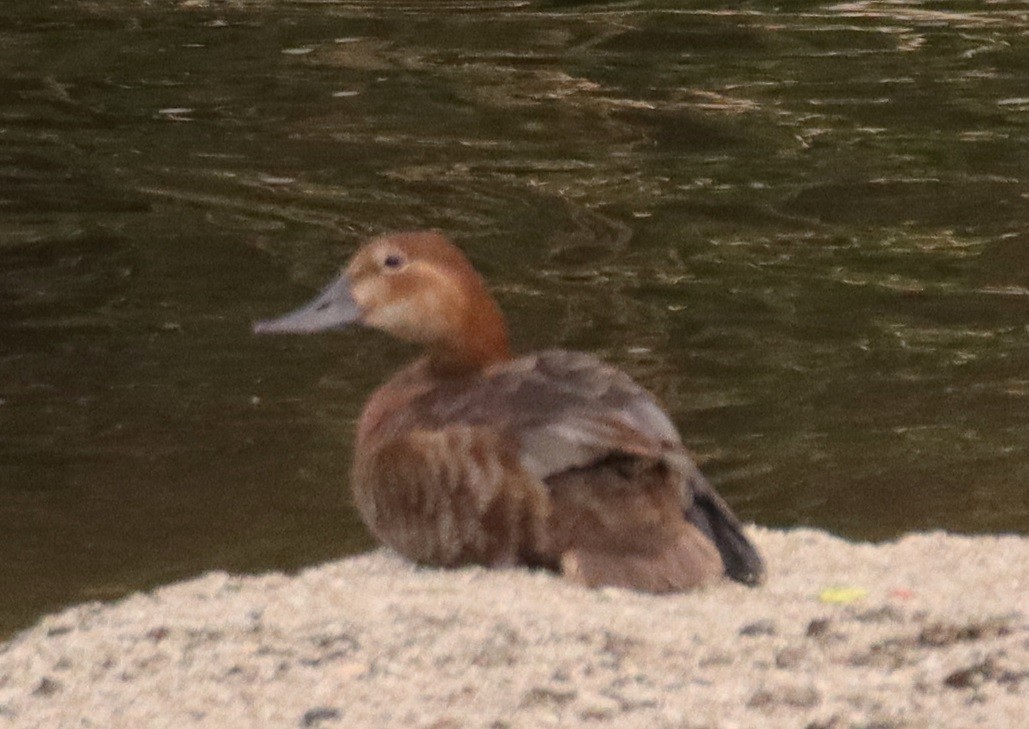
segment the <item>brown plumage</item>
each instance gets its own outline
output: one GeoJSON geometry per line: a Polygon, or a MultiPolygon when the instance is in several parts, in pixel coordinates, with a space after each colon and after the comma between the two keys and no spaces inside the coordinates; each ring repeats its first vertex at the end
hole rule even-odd
{"type": "Polygon", "coordinates": [[[482,281],[462,253],[438,232],[417,232],[383,236],[361,246],[339,279],[308,305],[282,318],[256,325],[256,332],[309,332],[360,323],[424,345],[427,354],[399,372],[369,398],[359,423],[352,482],[356,505],[374,536],[416,562],[441,566],[526,564],[557,570],[571,580],[592,586],[614,585],[652,592],[687,590],[726,576],[748,584],[759,583],[764,566],[729,508],[705,480],[682,445],[675,427],[652,397],[625,374],[587,354],[558,350],[512,358],[503,317],[482,281]]]}

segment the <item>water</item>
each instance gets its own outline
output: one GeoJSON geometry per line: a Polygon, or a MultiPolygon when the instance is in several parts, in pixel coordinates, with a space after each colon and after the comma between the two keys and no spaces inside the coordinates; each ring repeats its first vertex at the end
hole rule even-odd
{"type": "Polygon", "coordinates": [[[773,526],[814,525],[854,538],[886,539],[906,531],[1027,532],[1029,467],[1029,121],[1029,7],[1019,2],[746,4],[731,11],[712,3],[449,2],[288,2],[235,4],[7,0],[0,9],[0,580],[0,633],[67,602],[107,597],[214,568],[247,571],[297,568],[369,546],[350,504],[346,483],[354,419],[366,394],[411,351],[371,333],[291,339],[251,337],[250,321],[287,310],[319,288],[363,237],[389,229],[438,226],[453,234],[491,281],[522,350],[558,346],[595,350],[661,395],[705,469],[745,519],[773,526]]]}

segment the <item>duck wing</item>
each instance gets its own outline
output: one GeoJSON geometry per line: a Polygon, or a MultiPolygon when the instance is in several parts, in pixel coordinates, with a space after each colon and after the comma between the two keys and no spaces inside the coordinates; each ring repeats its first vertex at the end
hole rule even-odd
{"type": "Polygon", "coordinates": [[[475,383],[465,383],[451,392],[434,392],[431,400],[413,408],[435,421],[440,428],[458,424],[491,428],[514,454],[523,472],[546,485],[550,501],[545,528],[533,530],[546,536],[525,559],[553,565],[574,579],[589,584],[612,584],[655,592],[688,589],[724,575],[746,584],[759,583],[765,571],[760,557],[743,532],[739,521],[698,469],[681,442],[676,428],[651,395],[624,373],[582,353],[553,350],[489,367],[475,383]]]}

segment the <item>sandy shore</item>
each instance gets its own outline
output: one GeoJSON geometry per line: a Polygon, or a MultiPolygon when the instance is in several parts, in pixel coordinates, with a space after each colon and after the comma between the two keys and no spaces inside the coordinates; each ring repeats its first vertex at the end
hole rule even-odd
{"type": "Polygon", "coordinates": [[[958,537],[938,533],[914,535],[883,545],[853,544],[810,530],[783,532],[754,528],[751,533],[771,564],[768,585],[753,590],[729,583],[689,595],[657,597],[616,590],[588,591],[542,573],[469,569],[451,572],[417,569],[385,550],[321,566],[298,574],[243,577],[215,573],[108,604],[86,604],[52,615],[0,647],[0,727],[435,727],[780,727],[1024,727],[1029,705],[1029,541],[1020,537],[958,537]]]}

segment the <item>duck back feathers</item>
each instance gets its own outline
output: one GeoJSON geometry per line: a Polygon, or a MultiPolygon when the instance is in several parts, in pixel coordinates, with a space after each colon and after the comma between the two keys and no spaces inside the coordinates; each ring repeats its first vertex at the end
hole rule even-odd
{"type": "Polygon", "coordinates": [[[553,350],[493,365],[480,372],[441,380],[433,378],[427,362],[420,361],[398,374],[371,399],[362,418],[353,484],[359,509],[377,536],[419,562],[453,565],[468,562],[491,564],[527,563],[559,570],[570,578],[588,585],[610,584],[656,592],[690,589],[725,574],[751,584],[761,576],[760,560],[740,531],[739,523],[702,476],[680,442],[676,429],[651,396],[628,376],[587,354],[553,350]]]}

